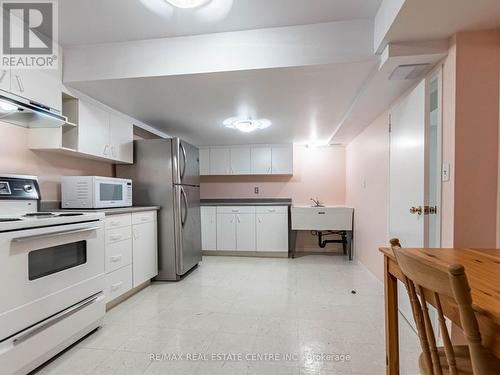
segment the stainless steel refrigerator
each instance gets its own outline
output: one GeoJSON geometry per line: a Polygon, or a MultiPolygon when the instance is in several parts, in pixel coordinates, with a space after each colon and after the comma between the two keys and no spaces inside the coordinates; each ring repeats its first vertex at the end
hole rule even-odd
{"type": "Polygon", "coordinates": [[[117,176],[133,179],[133,205],[153,205],[161,207],[158,218],[159,275],[154,280],[167,281],[178,280],[198,264],[202,260],[201,249],[201,238],[199,152],[197,148],[177,138],[170,139],[155,139],[134,141],[134,165],[117,165],[116,170],[117,176]]]}

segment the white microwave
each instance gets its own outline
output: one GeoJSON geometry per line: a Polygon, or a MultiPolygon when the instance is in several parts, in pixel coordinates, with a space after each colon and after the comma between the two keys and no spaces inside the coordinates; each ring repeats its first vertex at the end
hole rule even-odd
{"type": "Polygon", "coordinates": [[[61,181],[62,203],[62,208],[66,209],[92,209],[122,207],[128,207],[132,206],[132,180],[127,179],[93,176],[63,176],[61,181]]]}

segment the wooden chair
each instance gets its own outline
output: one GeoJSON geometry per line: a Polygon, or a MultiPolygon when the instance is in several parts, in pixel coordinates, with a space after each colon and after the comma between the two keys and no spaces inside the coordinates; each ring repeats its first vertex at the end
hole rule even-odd
{"type": "Polygon", "coordinates": [[[489,353],[482,344],[480,331],[473,307],[470,289],[463,265],[450,265],[442,264],[438,270],[435,263],[431,265],[416,259],[412,254],[403,250],[398,239],[392,239],[391,245],[399,266],[405,277],[405,282],[410,300],[422,350],[419,360],[420,371],[424,375],[457,375],[461,374],[482,375],[500,374],[500,360],[489,353]],[[456,302],[459,311],[461,323],[468,345],[452,346],[441,305],[441,298],[450,298],[456,302]],[[440,331],[443,339],[444,347],[437,347],[435,336],[429,315],[427,301],[432,301],[437,310],[440,331]]]}

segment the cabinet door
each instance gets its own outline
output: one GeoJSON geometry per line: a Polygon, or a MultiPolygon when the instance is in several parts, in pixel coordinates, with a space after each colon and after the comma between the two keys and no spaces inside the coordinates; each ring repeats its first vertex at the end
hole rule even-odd
{"type": "Polygon", "coordinates": [[[147,223],[133,225],[133,247],[133,288],[155,277],[158,273],[158,267],[157,236],[157,222],[151,222],[147,223]]]}
{"type": "Polygon", "coordinates": [[[3,90],[9,92],[10,90],[11,78],[11,74],[10,68],[2,68],[4,69],[0,69],[0,90],[3,90]]]}
{"type": "Polygon", "coordinates": [[[210,175],[210,149],[200,149],[199,152],[200,175],[210,175]]]}
{"type": "Polygon", "coordinates": [[[230,150],[225,148],[211,148],[210,151],[210,175],[230,175],[230,150]]]}
{"type": "Polygon", "coordinates": [[[221,250],[232,251],[236,250],[236,218],[235,214],[217,214],[217,224],[216,222],[217,230],[217,250],[221,250]]]}
{"type": "Polygon", "coordinates": [[[81,100],[80,99],[79,104],[78,131],[78,142],[79,144],[78,151],[84,153],[91,155],[108,158],[111,158],[111,154],[109,142],[109,113],[103,109],[91,103],[81,100]]]}
{"type": "Polygon", "coordinates": [[[272,147],[272,174],[293,174],[293,150],[292,145],[286,146],[278,146],[272,147]]]}
{"type": "Polygon", "coordinates": [[[254,147],[251,151],[252,174],[271,174],[272,170],[272,151],[270,147],[254,147]]]}
{"type": "Polygon", "coordinates": [[[231,174],[238,175],[247,175],[251,174],[251,149],[247,147],[240,147],[236,148],[231,148],[230,152],[231,168],[231,174]]]}
{"type": "Polygon", "coordinates": [[[109,131],[110,144],[109,151],[111,155],[111,158],[121,162],[129,163],[133,163],[133,124],[126,118],[114,114],[110,114],[109,131]]]}
{"type": "Polygon", "coordinates": [[[255,218],[255,214],[236,214],[237,227],[236,228],[236,250],[241,251],[256,251],[256,239],[255,218]]]}
{"type": "Polygon", "coordinates": [[[202,242],[202,250],[217,250],[217,220],[216,207],[201,206],[201,220],[202,242]]]}
{"type": "Polygon", "coordinates": [[[267,252],[288,252],[288,215],[286,214],[277,213],[269,214],[257,213],[256,218],[256,245],[257,251],[267,252]]]}

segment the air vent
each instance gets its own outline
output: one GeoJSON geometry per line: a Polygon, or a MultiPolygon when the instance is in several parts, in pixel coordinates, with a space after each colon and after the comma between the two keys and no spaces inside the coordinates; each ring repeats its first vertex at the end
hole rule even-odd
{"type": "Polygon", "coordinates": [[[417,64],[399,65],[392,73],[389,78],[391,80],[412,80],[418,78],[427,72],[431,65],[430,63],[424,63],[422,64],[417,64]]]}

